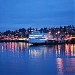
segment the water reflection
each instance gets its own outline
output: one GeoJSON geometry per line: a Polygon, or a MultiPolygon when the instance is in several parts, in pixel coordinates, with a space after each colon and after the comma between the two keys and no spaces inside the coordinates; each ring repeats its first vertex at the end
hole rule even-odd
{"type": "Polygon", "coordinates": [[[62,55],[63,57],[66,56],[75,56],[75,44],[64,44],[62,45],[55,45],[54,50],[56,50],[56,56],[59,57],[62,55]]]}
{"type": "MultiPolygon", "coordinates": [[[[5,43],[0,43],[0,65],[1,67],[1,62],[4,62],[8,61],[8,60],[12,62],[13,59],[13,63],[15,60],[19,65],[21,64],[21,66],[25,66],[24,67],[28,65],[28,71],[31,73],[33,72],[34,74],[34,69],[36,73],[38,70],[39,74],[42,70],[43,74],[45,72],[50,74],[53,73],[53,75],[64,75],[68,75],[69,72],[70,75],[74,75],[75,73],[75,44],[64,44],[60,45],[40,46],[30,46],[28,45],[30,44],[26,43],[18,42],[20,43],[12,42],[7,43],[9,42],[5,43]],[[65,69],[68,68],[73,68],[73,71],[69,71],[65,69]],[[33,68],[34,64],[37,68],[36,69],[34,68],[29,69],[32,65],[33,68]],[[55,71],[56,74],[54,74],[53,70],[54,71],[55,71]],[[23,62],[21,63],[19,64],[18,62],[23,62]],[[39,71],[40,67],[41,66],[41,71],[40,69],[39,71]],[[37,65],[41,65],[40,66],[39,66],[37,65]],[[37,59],[37,63],[36,61],[37,59]]],[[[43,75],[42,73],[41,75],[43,75]]]]}
{"type": "Polygon", "coordinates": [[[42,55],[51,54],[49,53],[53,54],[51,53],[55,54],[56,57],[60,57],[69,56],[73,56],[71,57],[75,56],[75,44],[66,44],[60,45],[46,46],[29,46],[29,44],[28,43],[24,43],[20,42],[21,43],[12,42],[8,42],[10,43],[0,43],[0,50],[2,50],[2,52],[7,50],[11,50],[14,54],[15,51],[20,51],[27,50],[28,47],[28,51],[29,55],[31,55],[33,57],[38,57],[42,55]]]}
{"type": "Polygon", "coordinates": [[[63,72],[63,60],[60,58],[58,58],[56,59],[58,71],[58,75],[64,75],[63,72]]]}
{"type": "Polygon", "coordinates": [[[21,43],[23,42],[18,43],[14,42],[8,42],[6,43],[0,43],[0,49],[3,50],[23,50],[29,46],[28,43],[21,43]]]}
{"type": "Polygon", "coordinates": [[[6,42],[8,43],[3,42],[5,43],[0,43],[0,51],[2,58],[3,56],[7,57],[11,57],[9,56],[16,57],[22,57],[24,53],[22,52],[24,51],[29,47],[28,43],[18,42],[20,43],[14,42],[6,42]]]}
{"type": "Polygon", "coordinates": [[[66,43],[65,48],[65,52],[66,56],[75,56],[75,44],[69,44],[67,45],[66,43]]]}
{"type": "Polygon", "coordinates": [[[63,58],[58,58],[56,59],[57,65],[57,71],[58,69],[57,73],[58,71],[57,75],[75,75],[75,58],[67,58],[61,59],[63,58]]]}
{"type": "Polygon", "coordinates": [[[33,58],[38,58],[39,57],[47,54],[47,50],[48,50],[46,46],[40,46],[34,47],[35,46],[29,48],[29,55],[33,58]]]}

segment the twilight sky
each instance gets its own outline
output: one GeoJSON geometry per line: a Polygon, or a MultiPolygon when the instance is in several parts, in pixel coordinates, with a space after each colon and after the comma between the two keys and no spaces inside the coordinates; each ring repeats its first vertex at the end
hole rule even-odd
{"type": "Polygon", "coordinates": [[[32,27],[39,27],[39,28],[44,26],[44,27],[48,26],[53,27],[58,26],[62,25],[60,26],[67,25],[74,25],[74,0],[0,0],[0,31],[3,31],[8,29],[12,29],[12,30],[20,28],[26,27],[26,28],[31,26],[32,27]]]}

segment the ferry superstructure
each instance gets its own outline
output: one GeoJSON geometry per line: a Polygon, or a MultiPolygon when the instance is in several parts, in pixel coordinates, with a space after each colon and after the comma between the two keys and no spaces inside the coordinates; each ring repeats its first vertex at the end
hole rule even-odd
{"type": "Polygon", "coordinates": [[[29,43],[34,44],[38,44],[36,45],[42,44],[46,44],[48,42],[48,38],[50,40],[51,39],[52,41],[53,37],[54,36],[47,34],[49,33],[42,33],[38,32],[34,32],[30,34],[29,37],[29,43]]]}

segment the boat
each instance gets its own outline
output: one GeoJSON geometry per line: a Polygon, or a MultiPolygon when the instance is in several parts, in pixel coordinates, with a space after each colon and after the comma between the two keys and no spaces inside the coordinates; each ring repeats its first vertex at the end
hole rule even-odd
{"type": "Polygon", "coordinates": [[[53,37],[53,36],[47,33],[34,32],[32,32],[29,36],[29,43],[33,45],[46,45],[50,43],[52,41],[53,37]],[[49,42],[48,43],[48,41],[49,41],[49,42]]]}

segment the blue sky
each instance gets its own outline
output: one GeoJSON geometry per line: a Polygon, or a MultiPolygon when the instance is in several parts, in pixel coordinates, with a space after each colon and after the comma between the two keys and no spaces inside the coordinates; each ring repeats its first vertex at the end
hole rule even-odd
{"type": "Polygon", "coordinates": [[[0,31],[3,31],[7,29],[12,29],[12,30],[22,27],[22,28],[25,27],[26,27],[26,28],[31,26],[32,27],[39,27],[39,28],[44,26],[44,27],[48,26],[53,27],[63,25],[61,26],[66,25],[74,25],[74,0],[0,0],[0,31]]]}

